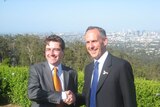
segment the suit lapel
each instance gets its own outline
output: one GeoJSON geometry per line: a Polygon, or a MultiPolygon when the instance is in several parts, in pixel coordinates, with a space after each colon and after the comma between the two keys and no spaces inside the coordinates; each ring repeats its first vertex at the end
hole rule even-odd
{"type": "Polygon", "coordinates": [[[87,86],[88,87],[90,88],[86,88],[89,90],[87,90],[88,92],[87,93],[91,92],[90,91],[91,82],[93,70],[94,66],[94,62],[92,62],[90,66],[91,67],[88,67],[87,71],[86,69],[87,75],[86,73],[87,78],[86,76],[87,82],[86,80],[87,84],[86,82],[87,86]],[[88,71],[90,72],[87,72],[88,71]]]}
{"type": "Polygon", "coordinates": [[[69,71],[68,73],[65,69],[65,67],[66,66],[62,65],[63,76],[64,80],[64,90],[68,90],[69,77],[69,71]]]}
{"type": "Polygon", "coordinates": [[[50,85],[50,88],[54,90],[54,88],[53,84],[51,84],[49,83],[53,83],[52,76],[52,72],[49,66],[48,62],[44,62],[44,69],[43,67],[44,70],[42,71],[45,71],[46,77],[45,77],[48,81],[48,82],[50,85]]]}
{"type": "Polygon", "coordinates": [[[99,81],[97,88],[97,91],[101,88],[104,82],[108,76],[111,70],[110,71],[111,61],[111,54],[108,54],[108,55],[104,63],[101,73],[99,81]]]}

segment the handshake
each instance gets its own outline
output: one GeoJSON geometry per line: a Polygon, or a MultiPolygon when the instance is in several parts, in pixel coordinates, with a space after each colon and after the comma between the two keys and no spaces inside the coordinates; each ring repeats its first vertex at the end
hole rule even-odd
{"type": "Polygon", "coordinates": [[[75,102],[76,100],[76,98],[73,92],[69,90],[67,91],[65,91],[66,97],[66,99],[63,99],[63,102],[69,105],[75,102]]]}

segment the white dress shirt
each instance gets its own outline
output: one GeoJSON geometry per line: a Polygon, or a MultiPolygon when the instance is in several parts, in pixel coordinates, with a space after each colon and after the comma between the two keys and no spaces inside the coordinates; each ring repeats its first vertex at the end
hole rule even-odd
{"type": "MultiPolygon", "coordinates": [[[[98,80],[99,82],[100,75],[102,71],[102,68],[106,59],[108,55],[108,51],[107,51],[97,60],[94,59],[94,62],[98,61],[99,62],[98,71],[98,80]]],[[[93,78],[93,72],[92,74],[92,80],[93,78]]],[[[92,85],[92,82],[91,83],[92,85]]]]}

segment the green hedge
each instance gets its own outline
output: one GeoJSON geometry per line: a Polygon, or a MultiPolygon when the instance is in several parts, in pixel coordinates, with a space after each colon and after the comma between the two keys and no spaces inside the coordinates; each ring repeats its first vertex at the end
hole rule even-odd
{"type": "Polygon", "coordinates": [[[12,67],[4,66],[0,66],[0,103],[12,103],[20,105],[24,107],[29,107],[30,103],[30,102],[27,98],[27,92],[28,76],[28,68],[26,67],[12,67]]]}
{"type": "MultiPolygon", "coordinates": [[[[11,103],[19,105],[23,107],[30,107],[28,106],[32,103],[27,99],[27,91],[28,73],[28,67],[12,67],[4,66],[0,65],[0,104],[5,103],[11,103]]],[[[137,78],[135,79],[136,91],[138,107],[160,107],[160,97],[158,93],[160,93],[160,81],[156,81],[141,79],[142,78],[137,78]]],[[[78,80],[78,89],[79,93],[81,93],[83,85],[83,72],[79,71],[78,74],[79,79],[78,80]]]]}
{"type": "Polygon", "coordinates": [[[138,107],[160,107],[160,81],[156,81],[141,79],[136,79],[135,82],[136,86],[136,90],[137,98],[138,107]]]}

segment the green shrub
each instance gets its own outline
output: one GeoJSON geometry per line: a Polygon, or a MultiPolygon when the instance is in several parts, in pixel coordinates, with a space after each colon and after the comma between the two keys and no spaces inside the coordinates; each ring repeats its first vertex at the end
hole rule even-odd
{"type": "MultiPolygon", "coordinates": [[[[7,97],[8,101],[8,103],[11,103],[20,105],[24,107],[29,107],[30,103],[30,102],[27,98],[27,89],[28,73],[28,68],[26,67],[12,67],[4,66],[0,66],[0,81],[2,81],[1,87],[0,85],[3,95],[4,93],[3,97],[7,97]]],[[[2,100],[3,102],[3,99],[2,100]]]]}
{"type": "Polygon", "coordinates": [[[158,93],[160,93],[160,82],[158,81],[147,80],[145,79],[136,78],[135,82],[136,86],[136,91],[137,99],[138,107],[160,107],[160,96],[158,96],[158,93]]]}
{"type": "Polygon", "coordinates": [[[7,79],[4,77],[2,72],[0,72],[0,104],[7,103],[9,100],[9,96],[8,98],[7,92],[11,89],[9,87],[9,83],[7,79]]]}
{"type": "Polygon", "coordinates": [[[9,58],[5,58],[2,62],[1,65],[9,65],[9,58]]]}
{"type": "MultiPolygon", "coordinates": [[[[28,67],[12,67],[4,66],[0,65],[0,103],[2,103],[5,101],[7,101],[9,103],[13,103],[19,105],[23,107],[29,107],[31,103],[27,97],[27,92],[28,74],[28,67]]],[[[157,93],[160,93],[160,81],[155,81],[138,78],[135,78],[135,82],[137,99],[138,107],[160,107],[160,96],[157,96],[157,93]]],[[[78,92],[81,93],[82,91],[83,86],[84,82],[84,75],[82,71],[79,71],[78,74],[78,92]]]]}
{"type": "Polygon", "coordinates": [[[84,84],[84,73],[81,71],[79,71],[78,74],[78,92],[81,93],[82,93],[82,89],[84,84]]]}

